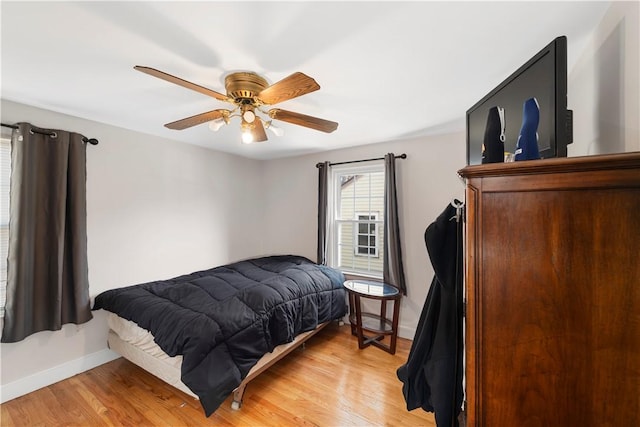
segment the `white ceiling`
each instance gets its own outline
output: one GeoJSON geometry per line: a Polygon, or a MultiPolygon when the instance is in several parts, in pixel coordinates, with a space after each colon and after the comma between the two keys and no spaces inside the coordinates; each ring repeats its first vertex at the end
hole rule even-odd
{"type": "Polygon", "coordinates": [[[520,2],[414,2],[201,2],[11,2],[1,1],[1,98],[133,130],[257,159],[268,159],[416,136],[463,130],[466,110],[554,38],[562,34],[568,37],[569,67],[576,61],[610,2],[520,2]],[[180,131],[166,129],[162,124],[217,108],[226,108],[230,105],[134,70],[133,65],[149,66],[224,93],[224,78],[230,71],[247,70],[259,73],[271,84],[299,70],[316,79],[321,90],[276,105],[281,108],[339,122],[338,130],[328,134],[278,121],[286,136],[277,137],[269,133],[269,142],[247,146],[240,143],[239,123],[235,121],[213,134],[206,124],[180,131]]]}

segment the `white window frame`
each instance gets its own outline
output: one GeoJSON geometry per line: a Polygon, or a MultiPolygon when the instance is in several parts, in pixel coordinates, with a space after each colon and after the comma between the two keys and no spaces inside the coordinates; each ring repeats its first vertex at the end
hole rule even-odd
{"type": "Polygon", "coordinates": [[[0,134],[0,141],[3,145],[2,150],[2,175],[1,179],[2,193],[1,210],[2,215],[0,227],[5,228],[7,240],[1,242],[2,248],[0,252],[1,261],[0,282],[0,322],[4,318],[6,299],[7,271],[7,256],[6,249],[8,249],[9,208],[9,192],[11,165],[11,134],[3,131],[0,134]]]}
{"type": "MultiPolygon", "coordinates": [[[[336,219],[338,215],[338,208],[337,197],[340,193],[340,181],[339,177],[342,175],[355,175],[369,173],[385,173],[384,161],[373,161],[366,164],[357,165],[349,164],[331,166],[329,177],[327,208],[328,221],[327,228],[328,239],[327,246],[327,261],[329,265],[338,268],[340,264],[339,258],[340,254],[338,236],[338,224],[340,221],[336,219]]],[[[346,269],[342,268],[343,273],[351,275],[380,279],[382,279],[382,272],[346,269]]],[[[378,237],[378,228],[382,226],[382,221],[378,219],[376,222],[376,234],[378,237]]],[[[383,216],[385,212],[378,212],[378,218],[383,216]]],[[[380,251],[376,247],[376,256],[379,257],[380,251]]],[[[353,248],[357,248],[356,243],[353,248]]]]}

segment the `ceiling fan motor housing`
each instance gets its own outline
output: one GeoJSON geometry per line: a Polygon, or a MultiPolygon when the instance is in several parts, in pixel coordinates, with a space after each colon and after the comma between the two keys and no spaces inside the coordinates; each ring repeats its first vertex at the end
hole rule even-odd
{"type": "Polygon", "coordinates": [[[227,75],[225,79],[225,86],[228,96],[232,98],[238,102],[242,103],[242,100],[249,100],[253,101],[268,85],[267,81],[257,74],[249,72],[238,72],[227,75]]]}

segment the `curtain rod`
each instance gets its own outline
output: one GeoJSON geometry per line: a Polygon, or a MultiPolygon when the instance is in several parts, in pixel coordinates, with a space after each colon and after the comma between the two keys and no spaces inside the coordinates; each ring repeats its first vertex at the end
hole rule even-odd
{"type": "MultiPolygon", "coordinates": [[[[357,160],[341,162],[331,163],[328,165],[331,166],[338,165],[355,163],[372,161],[383,160],[384,160],[384,156],[380,158],[376,158],[357,160]]],[[[403,154],[395,156],[396,159],[405,159],[408,157],[407,156],[404,152],[403,154]]],[[[317,163],[316,166],[318,168],[322,167],[323,163],[317,163]]]]}
{"type": "MultiPolygon", "coordinates": [[[[44,134],[44,135],[53,136],[57,134],[53,131],[49,131],[41,130],[37,128],[32,126],[31,131],[35,133],[44,134]]],[[[87,138],[83,136],[82,140],[86,143],[90,143],[92,145],[98,145],[98,140],[94,138],[87,138]]],[[[1,126],[10,128],[15,129],[20,128],[16,125],[7,124],[3,123],[0,123],[1,126]]]]}

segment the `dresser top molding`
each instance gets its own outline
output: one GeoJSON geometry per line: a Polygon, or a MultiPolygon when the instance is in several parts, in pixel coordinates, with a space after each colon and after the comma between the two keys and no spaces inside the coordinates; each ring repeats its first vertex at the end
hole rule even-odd
{"type": "Polygon", "coordinates": [[[555,158],[504,163],[496,163],[466,166],[458,171],[459,176],[466,179],[480,177],[503,176],[554,173],[565,173],[585,171],[633,169],[640,169],[640,152],[629,152],[625,153],[555,158]]]}

